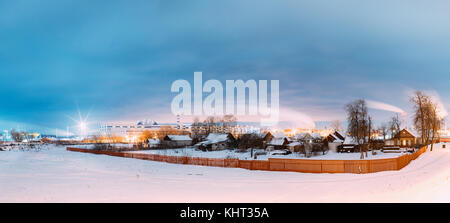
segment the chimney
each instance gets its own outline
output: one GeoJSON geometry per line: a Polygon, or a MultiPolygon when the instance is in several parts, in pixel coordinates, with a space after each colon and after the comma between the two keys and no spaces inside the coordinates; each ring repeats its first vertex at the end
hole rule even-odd
{"type": "Polygon", "coordinates": [[[407,129],[406,116],[406,112],[403,112],[402,115],[402,125],[403,127],[401,128],[406,129],[407,129]]]}

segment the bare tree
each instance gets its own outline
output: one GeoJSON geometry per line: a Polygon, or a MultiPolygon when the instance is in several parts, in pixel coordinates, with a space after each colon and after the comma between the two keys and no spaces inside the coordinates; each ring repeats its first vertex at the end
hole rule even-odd
{"type": "Polygon", "coordinates": [[[343,128],[342,123],[338,120],[334,120],[331,124],[331,128],[335,131],[341,132],[342,130],[343,132],[343,128]]]}
{"type": "Polygon", "coordinates": [[[420,132],[422,141],[423,143],[427,143],[428,142],[428,138],[427,134],[428,134],[426,123],[427,118],[426,117],[426,111],[428,106],[427,106],[431,100],[431,98],[420,91],[416,91],[412,97],[411,96],[410,100],[413,104],[414,110],[414,125],[416,129],[420,132]]]}
{"type": "Polygon", "coordinates": [[[206,124],[206,135],[207,135],[213,132],[214,127],[217,125],[217,118],[213,116],[208,116],[204,121],[205,126],[206,124]]]}
{"type": "Polygon", "coordinates": [[[15,142],[22,142],[24,139],[24,134],[23,132],[19,132],[14,129],[12,129],[10,134],[11,134],[12,137],[15,142]]]}
{"type": "Polygon", "coordinates": [[[438,109],[436,104],[435,103],[431,103],[430,105],[431,107],[429,110],[429,117],[431,141],[431,146],[430,151],[434,150],[433,149],[433,146],[435,142],[435,140],[439,138],[439,128],[440,130],[442,126],[444,121],[443,120],[439,115],[438,109]]]}
{"type": "Polygon", "coordinates": [[[395,135],[399,133],[401,129],[401,122],[398,115],[394,116],[393,116],[389,122],[389,131],[392,139],[395,135]]]}
{"type": "Polygon", "coordinates": [[[385,141],[388,134],[389,129],[387,124],[385,123],[381,124],[378,128],[378,133],[382,135],[383,137],[383,141],[385,141]]]}
{"type": "Polygon", "coordinates": [[[427,144],[425,145],[431,144],[431,150],[432,152],[434,142],[439,136],[438,130],[441,128],[443,120],[439,115],[437,104],[433,101],[431,97],[427,95],[420,91],[416,91],[410,100],[413,104],[414,110],[414,120],[413,118],[415,128],[420,132],[421,136],[422,143],[427,144]]]}
{"type": "Polygon", "coordinates": [[[239,145],[238,147],[243,150],[247,150],[249,147],[251,150],[251,157],[253,157],[255,148],[262,148],[263,146],[263,138],[260,136],[256,134],[243,134],[239,139],[239,145]]]}
{"type": "Polygon", "coordinates": [[[366,103],[364,99],[359,99],[346,105],[347,116],[348,122],[348,129],[347,129],[350,134],[355,140],[359,145],[361,153],[361,159],[364,159],[364,150],[366,153],[367,158],[367,149],[369,138],[371,131],[371,119],[368,113],[368,109],[366,103]]]}

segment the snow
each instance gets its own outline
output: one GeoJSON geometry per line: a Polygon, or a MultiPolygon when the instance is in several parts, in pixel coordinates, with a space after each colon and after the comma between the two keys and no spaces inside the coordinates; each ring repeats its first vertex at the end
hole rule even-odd
{"type": "Polygon", "coordinates": [[[282,132],[271,132],[271,135],[275,138],[284,138],[287,136],[282,132]]]}
{"type": "Polygon", "coordinates": [[[284,139],[286,138],[274,138],[267,144],[269,145],[278,146],[282,146],[284,144],[285,140],[284,139]]]}
{"type": "Polygon", "coordinates": [[[346,145],[354,145],[358,144],[354,139],[353,137],[349,136],[348,135],[345,139],[343,144],[346,145]]]}
{"type": "Polygon", "coordinates": [[[212,133],[211,133],[207,136],[206,141],[207,141],[211,143],[214,143],[226,141],[228,140],[228,134],[212,133]]]}
{"type": "Polygon", "coordinates": [[[148,144],[151,145],[160,144],[160,143],[159,139],[148,139],[148,144]]]}
{"type": "MultiPolygon", "coordinates": [[[[216,158],[231,158],[244,160],[251,159],[251,153],[250,149],[246,152],[239,152],[236,149],[232,150],[206,151],[197,150],[192,147],[185,147],[187,148],[173,149],[149,150],[136,151],[132,151],[129,153],[151,154],[155,154],[173,156],[188,156],[193,157],[216,158]]],[[[287,155],[271,155],[274,153],[279,153],[280,151],[275,150],[267,153],[266,155],[258,155],[256,160],[268,160],[268,158],[296,159],[319,160],[359,160],[361,155],[360,153],[338,153],[331,151],[324,155],[320,152],[317,156],[313,156],[309,158],[305,158],[303,154],[296,153],[292,153],[287,155]]],[[[377,155],[373,155],[369,151],[367,159],[379,159],[394,158],[405,154],[407,153],[384,153],[377,151],[377,155]]],[[[264,150],[260,149],[254,149],[254,152],[264,152],[264,150]]]]}
{"type": "Polygon", "coordinates": [[[388,171],[369,174],[321,174],[286,172],[252,171],[243,169],[171,164],[160,162],[74,152],[66,151],[64,147],[51,146],[38,152],[13,150],[0,152],[0,202],[184,202],[334,202],[450,202],[450,143],[445,150],[440,143],[431,151],[423,154],[400,171],[388,171]]]}
{"type": "Polygon", "coordinates": [[[228,140],[228,134],[216,133],[211,133],[206,137],[205,141],[200,142],[196,144],[196,146],[203,145],[216,144],[214,143],[224,142],[228,140]]]}
{"type": "Polygon", "coordinates": [[[167,137],[171,139],[173,141],[188,141],[193,140],[188,136],[190,135],[168,135],[167,137]]]}
{"type": "Polygon", "coordinates": [[[299,146],[303,144],[299,142],[293,142],[287,145],[290,147],[299,146]]]}

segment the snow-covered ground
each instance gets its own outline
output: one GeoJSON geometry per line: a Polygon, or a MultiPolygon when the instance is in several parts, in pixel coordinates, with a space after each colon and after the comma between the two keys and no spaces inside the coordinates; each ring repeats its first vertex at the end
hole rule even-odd
{"type": "MultiPolygon", "coordinates": [[[[172,149],[152,150],[134,151],[130,153],[154,154],[174,156],[187,156],[194,157],[217,158],[233,158],[242,160],[251,159],[251,153],[249,149],[247,152],[237,152],[237,150],[231,150],[211,151],[207,152],[196,150],[192,147],[186,147],[188,148],[172,149]]],[[[358,153],[338,153],[330,151],[323,156],[322,153],[318,153],[318,155],[307,158],[302,154],[298,153],[293,153],[286,155],[272,155],[281,152],[279,151],[266,152],[268,153],[265,155],[258,155],[257,158],[259,160],[266,160],[269,158],[298,159],[315,159],[338,160],[359,160],[361,155],[358,153]]],[[[369,151],[367,159],[377,159],[394,158],[405,154],[407,153],[383,153],[378,150],[376,155],[372,155],[369,151]]],[[[262,152],[265,150],[255,149],[254,152],[262,152]]]]}
{"type": "Polygon", "coordinates": [[[425,153],[400,171],[390,171],[367,174],[317,174],[286,172],[252,171],[243,169],[171,164],[167,163],[66,151],[64,147],[52,147],[38,151],[0,151],[0,202],[450,202],[450,144],[446,150],[437,145],[432,152],[425,153]]]}

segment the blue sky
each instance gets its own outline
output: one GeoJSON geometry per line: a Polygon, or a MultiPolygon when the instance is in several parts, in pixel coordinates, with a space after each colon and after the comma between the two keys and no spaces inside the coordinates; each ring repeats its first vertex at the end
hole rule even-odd
{"type": "MultiPolygon", "coordinates": [[[[411,109],[407,94],[416,89],[424,90],[439,95],[444,105],[450,102],[449,82],[450,78],[450,3],[446,1],[269,1],[68,1],[0,0],[0,94],[2,98],[0,109],[0,130],[25,126],[32,128],[62,128],[75,124],[69,117],[78,117],[77,109],[92,121],[136,120],[150,118],[165,122],[176,121],[170,114],[170,103],[175,94],[170,92],[170,84],[177,79],[193,80],[194,71],[202,71],[204,79],[218,79],[224,82],[228,79],[280,79],[280,100],[281,106],[309,116],[315,121],[345,120],[344,105],[353,99],[364,98],[398,106],[407,111],[411,109]]],[[[373,110],[372,115],[381,123],[394,113],[390,112],[373,110]]]]}

